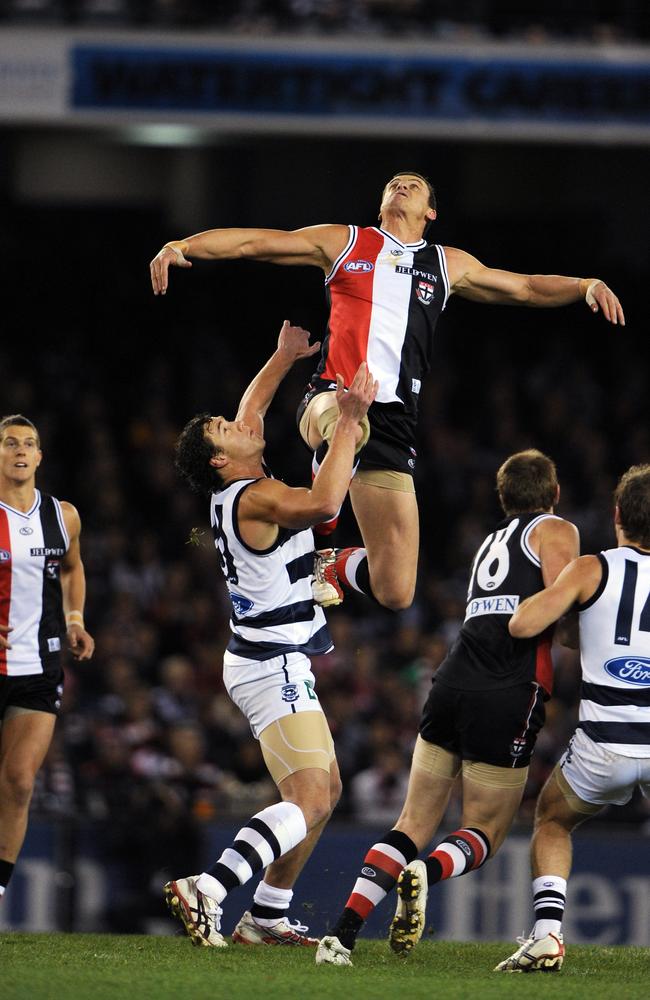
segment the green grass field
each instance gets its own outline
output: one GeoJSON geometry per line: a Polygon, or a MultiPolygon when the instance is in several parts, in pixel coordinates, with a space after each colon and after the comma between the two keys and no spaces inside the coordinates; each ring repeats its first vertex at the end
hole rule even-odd
{"type": "Polygon", "coordinates": [[[645,1000],[650,992],[650,948],[569,947],[564,969],[558,974],[506,975],[491,972],[495,964],[511,952],[513,944],[467,944],[424,941],[406,960],[394,957],[384,941],[361,941],[354,953],[355,968],[316,967],[312,950],[233,946],[225,950],[193,948],[185,937],[163,937],[0,933],[0,997],[4,1000],[102,1000],[128,997],[137,1000],[208,1000],[358,1000],[494,1000],[511,997],[520,1000],[532,997],[599,1000],[645,1000]]]}

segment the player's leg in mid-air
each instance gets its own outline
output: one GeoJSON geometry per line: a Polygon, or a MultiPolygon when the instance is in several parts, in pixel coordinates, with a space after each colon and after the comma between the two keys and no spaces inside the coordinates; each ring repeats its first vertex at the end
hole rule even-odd
{"type": "MultiPolygon", "coordinates": [[[[302,400],[298,410],[298,427],[300,435],[307,446],[313,453],[312,464],[312,479],[315,477],[326,454],[339,414],[334,390],[310,390],[302,400]]],[[[356,452],[357,456],[366,444],[370,435],[369,418],[365,416],[358,430],[356,452]]],[[[333,517],[313,527],[316,534],[325,536],[331,534],[337,526],[340,510],[333,517]]],[[[355,460],[352,475],[356,472],[359,460],[355,460]]],[[[330,604],[335,602],[331,599],[330,604]]]]}
{"type": "MultiPolygon", "coordinates": [[[[365,424],[358,443],[358,453],[362,455],[361,467],[354,475],[350,488],[352,506],[363,540],[363,547],[321,550],[316,559],[314,595],[319,604],[326,606],[341,603],[344,588],[350,588],[373,598],[380,604],[394,611],[411,606],[415,590],[419,542],[419,517],[412,475],[407,470],[411,455],[401,455],[403,449],[373,441],[367,447],[371,428],[365,424]],[[372,450],[371,463],[367,461],[372,450]]],[[[306,397],[299,411],[299,427],[302,438],[315,453],[313,471],[324,456],[338,413],[333,392],[323,391],[306,397]]],[[[334,528],[339,515],[325,526],[326,534],[334,528]]]]}

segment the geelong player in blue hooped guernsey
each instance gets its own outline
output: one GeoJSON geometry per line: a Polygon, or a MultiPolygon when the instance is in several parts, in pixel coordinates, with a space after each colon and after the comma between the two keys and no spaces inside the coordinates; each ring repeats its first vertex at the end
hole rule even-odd
{"type": "Polygon", "coordinates": [[[42,459],[39,435],[33,423],[22,415],[15,414],[0,420],[0,899],[4,894],[23,843],[35,778],[50,746],[63,689],[62,655],[66,644],[77,661],[91,658],[95,643],[84,627],[85,579],[80,553],[80,518],[73,505],[42,493],[35,486],[36,472],[42,459]]]}
{"type": "Polygon", "coordinates": [[[578,727],[567,750],[548,779],[538,799],[531,850],[532,886],[535,920],[531,934],[511,956],[498,964],[495,971],[514,972],[556,971],[564,964],[562,925],[572,858],[571,833],[577,826],[607,806],[627,804],[637,787],[650,799],[650,464],[629,468],[616,487],[614,523],[618,547],[582,557],[569,564],[550,588],[522,602],[508,624],[513,637],[529,639],[538,635],[572,608],[578,610],[582,680],[578,727]]]}
{"type": "Polygon", "coordinates": [[[363,549],[326,550],[316,564],[316,598],[324,605],[341,602],[343,585],[364,592],[389,609],[409,607],[415,591],[419,542],[419,518],[413,482],[415,462],[415,427],[421,382],[430,368],[434,326],[451,293],[480,303],[513,304],[535,307],[561,307],[581,300],[612,323],[625,323],[618,297],[598,278],[522,274],[487,267],[465,250],[429,243],[423,233],[437,215],[435,191],[427,179],[414,171],[399,171],[388,181],[382,193],[378,226],[316,225],[289,232],[264,229],[214,229],[166,244],[150,263],[154,294],[166,294],[169,266],[191,267],[188,257],[216,260],[233,258],[256,259],[291,265],[314,265],[323,269],[331,312],[319,364],[299,410],[300,432],[319,462],[336,420],[335,375],[340,372],[348,385],[361,361],[366,361],[381,384],[377,399],[369,411],[369,425],[359,437],[359,467],[350,488],[352,506],[364,541],[363,549]]]}
{"type": "Polygon", "coordinates": [[[282,800],[251,817],[213,866],[197,876],[178,878],[164,886],[167,903],[196,945],[223,947],[227,944],[220,930],[221,904],[229,891],[267,869],[254,895],[254,903],[237,924],[232,939],[248,944],[317,945],[319,941],[305,936],[306,927],[289,923],[287,916],[295,882],[340,795],[340,778],[330,731],[317,696],[309,655],[327,652],[332,646],[322,608],[314,603],[311,590],[314,552],[312,527],[340,507],[348,488],[360,425],[379,388],[363,363],[345,390],[340,374],[337,378],[337,420],[328,453],[310,489],[292,488],[264,474],[263,417],[281,382],[296,360],[314,355],[321,344],[309,345],[309,333],[284,321],[275,352],[244,393],[235,420],[209,414],[198,414],[183,430],[177,446],[177,468],[194,489],[210,497],[211,524],[232,604],[231,638],[224,656],[224,682],[229,694],[247,718],[282,800]]]}

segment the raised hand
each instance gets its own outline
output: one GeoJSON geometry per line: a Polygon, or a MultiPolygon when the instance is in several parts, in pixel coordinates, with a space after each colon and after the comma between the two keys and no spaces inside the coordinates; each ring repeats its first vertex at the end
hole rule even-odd
{"type": "Polygon", "coordinates": [[[292,363],[297,360],[312,356],[320,350],[320,340],[311,345],[309,344],[310,332],[298,326],[294,326],[287,320],[285,320],[279,334],[278,343],[278,350],[288,355],[292,363]]]}
{"type": "Polygon", "coordinates": [[[337,374],[336,378],[337,382],[336,399],[341,414],[359,422],[366,414],[368,409],[377,396],[379,384],[368,369],[366,362],[362,362],[359,367],[348,390],[345,390],[342,376],[337,374]]]}

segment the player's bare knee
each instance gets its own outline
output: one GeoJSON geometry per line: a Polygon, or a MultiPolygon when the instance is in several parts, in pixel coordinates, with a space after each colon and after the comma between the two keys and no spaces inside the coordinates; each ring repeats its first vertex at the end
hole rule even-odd
{"type": "Polygon", "coordinates": [[[371,583],[373,594],[378,602],[387,609],[395,612],[408,609],[412,604],[414,596],[415,588],[411,587],[396,586],[371,579],[371,583]]]}
{"type": "Polygon", "coordinates": [[[341,798],[342,790],[342,782],[340,776],[338,775],[332,775],[330,781],[330,811],[333,811],[341,798]]]}
{"type": "Polygon", "coordinates": [[[296,803],[301,809],[303,813],[308,832],[328,820],[332,812],[332,808],[329,799],[323,798],[310,798],[309,800],[297,801],[296,803]]]}
{"type": "Polygon", "coordinates": [[[4,767],[0,775],[0,795],[5,801],[10,803],[16,808],[27,808],[30,802],[33,790],[34,776],[30,769],[8,765],[4,767]]]}

